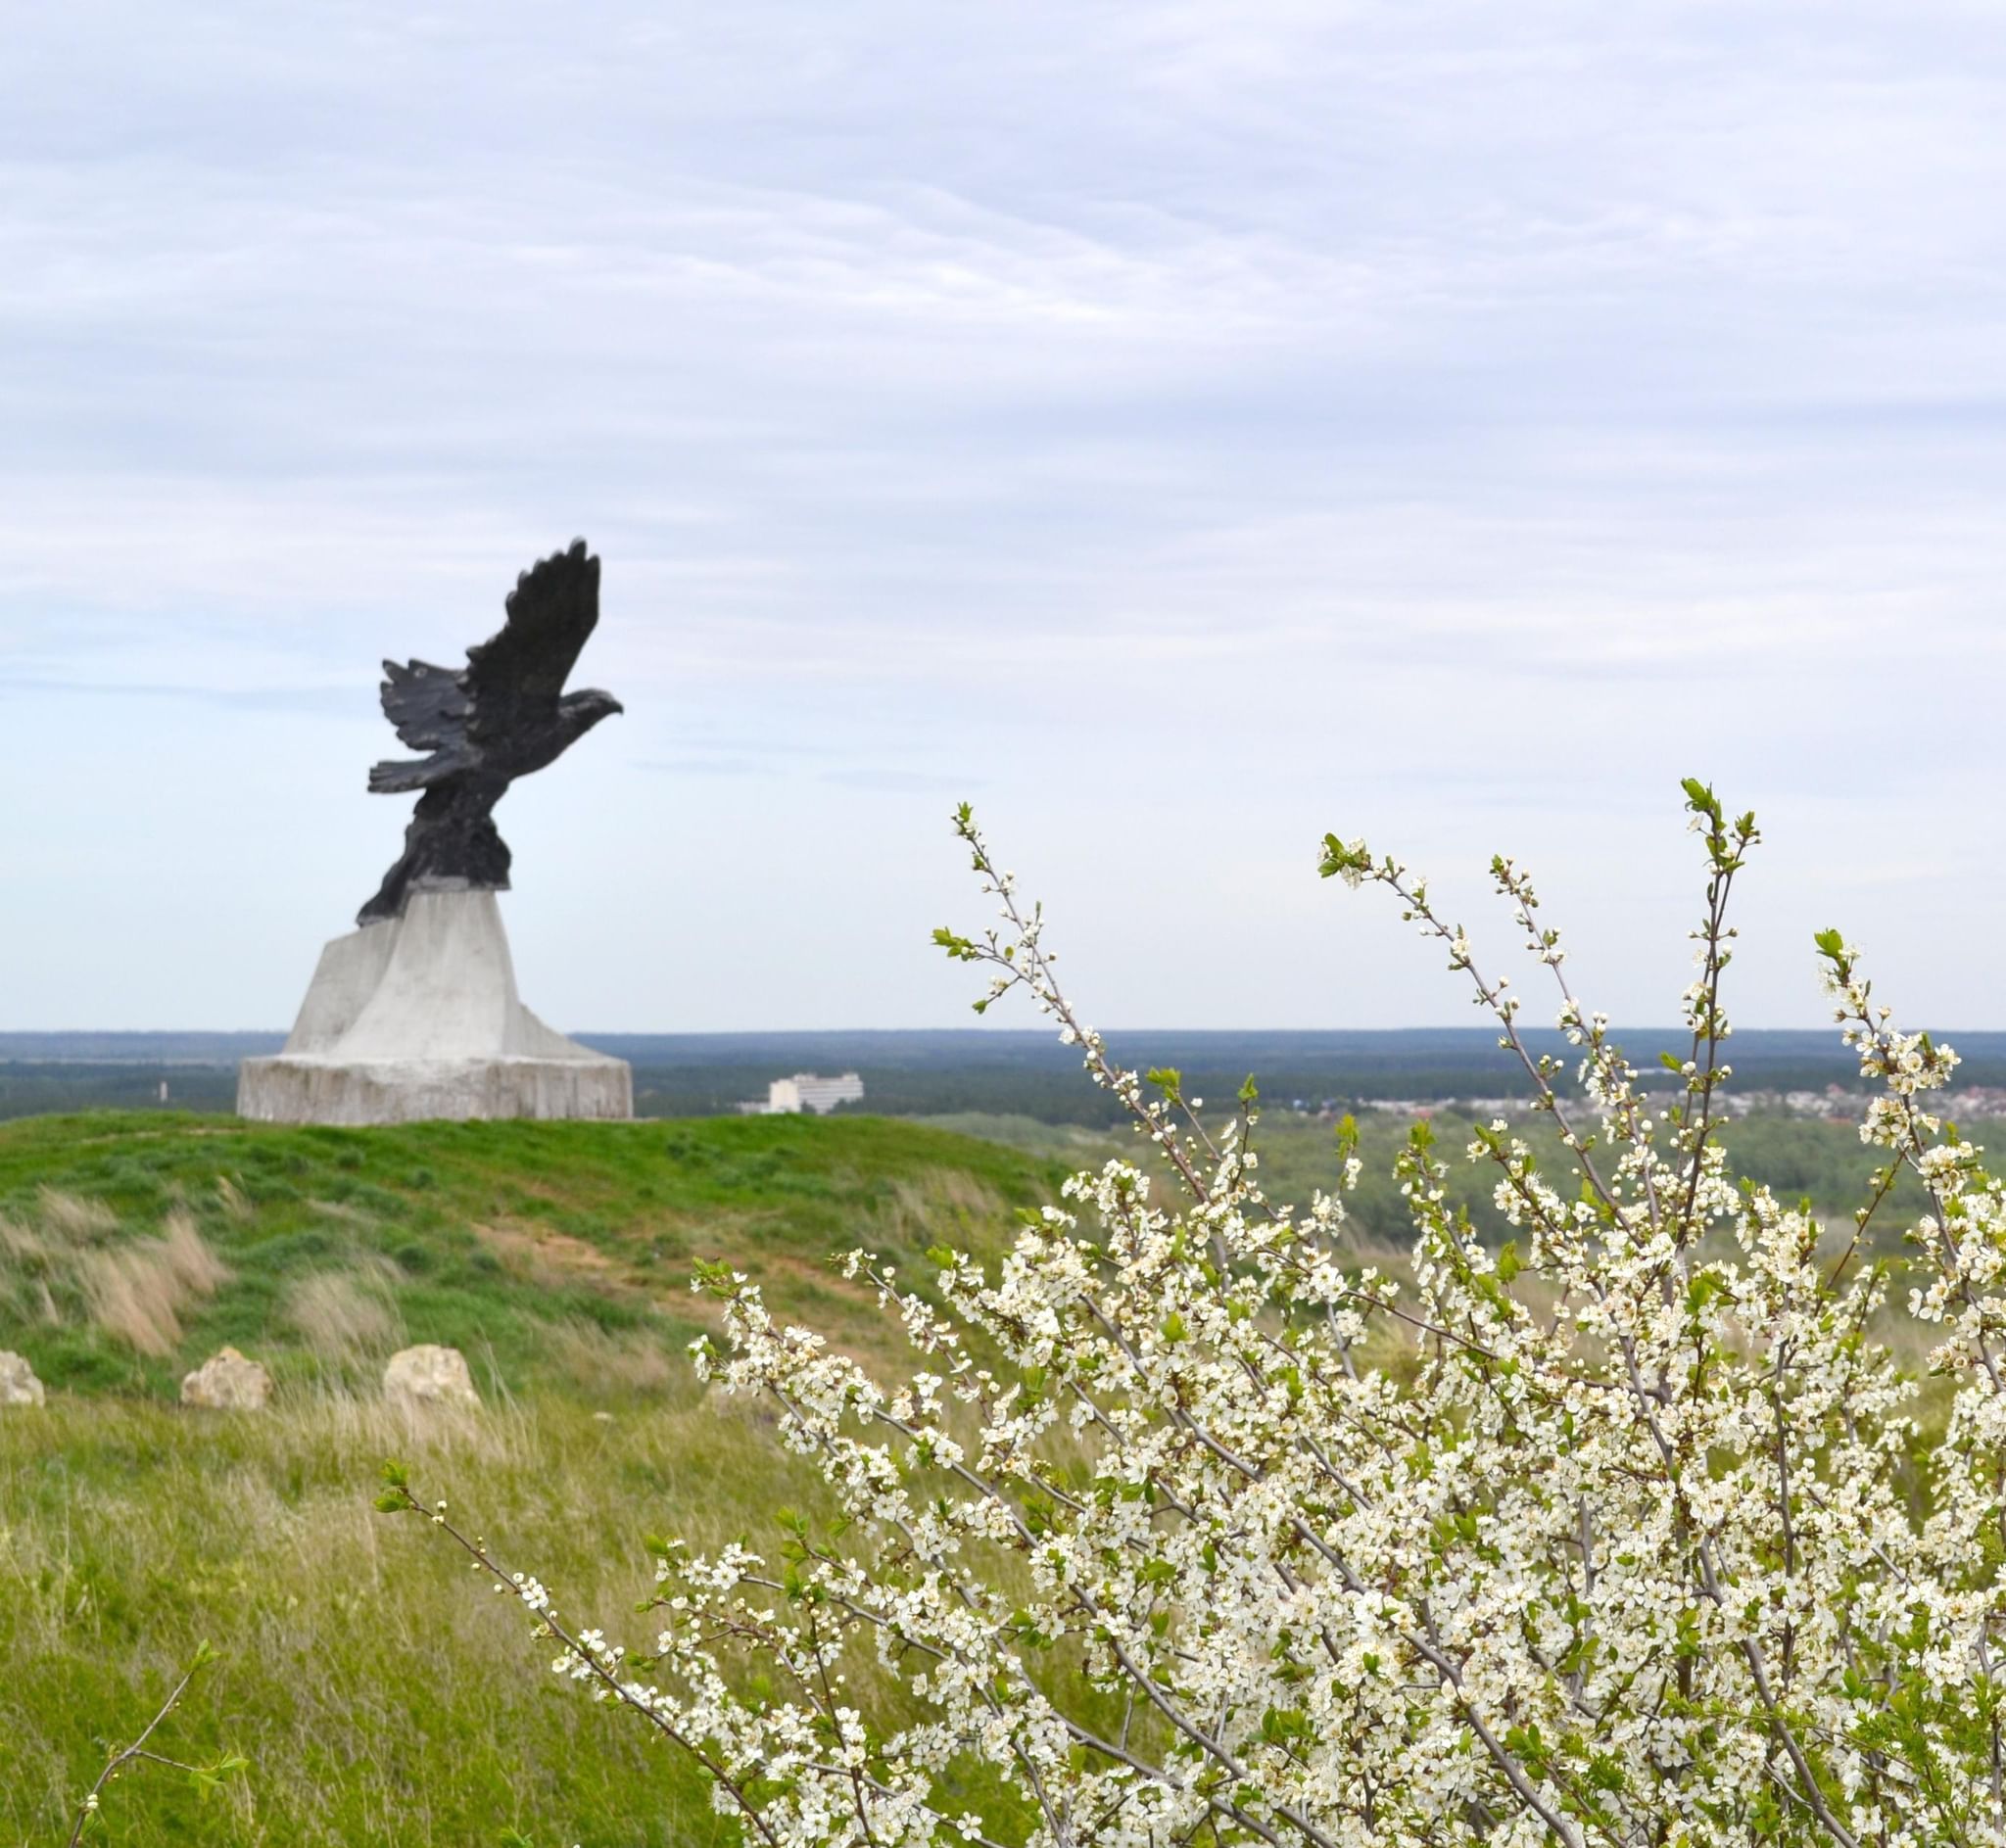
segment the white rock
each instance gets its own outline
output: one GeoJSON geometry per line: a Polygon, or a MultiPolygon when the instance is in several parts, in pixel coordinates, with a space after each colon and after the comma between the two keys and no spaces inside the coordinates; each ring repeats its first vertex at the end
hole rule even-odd
{"type": "Polygon", "coordinates": [[[263,1364],[247,1357],[232,1347],[225,1347],[182,1379],[180,1395],[182,1404],[220,1410],[263,1410],[268,1401],[272,1388],[271,1376],[263,1364]]]}
{"type": "Polygon", "coordinates": [[[464,1409],[477,1409],[481,1402],[473,1385],[465,1358],[456,1349],[433,1344],[423,1344],[398,1351],[388,1361],[382,1378],[385,1398],[409,1403],[446,1404],[464,1409]]]}
{"type": "Polygon", "coordinates": [[[12,1351],[0,1350],[0,1406],[40,1405],[45,1402],[45,1389],[24,1357],[12,1351]]]}

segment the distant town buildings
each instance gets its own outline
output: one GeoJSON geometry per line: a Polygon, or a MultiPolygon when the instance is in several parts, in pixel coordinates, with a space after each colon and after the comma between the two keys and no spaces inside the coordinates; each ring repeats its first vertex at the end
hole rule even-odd
{"type": "MultiPolygon", "coordinates": [[[[1714,1113],[1730,1116],[1778,1115],[1848,1123],[1861,1121],[1871,1093],[1831,1082],[1822,1088],[1763,1088],[1722,1091],[1714,1100],[1714,1113]]],[[[1537,1112],[1536,1099],[1525,1095],[1506,1097],[1372,1098],[1346,1101],[1295,1099],[1290,1107],[1301,1114],[1329,1119],[1348,1111],[1376,1113],[1406,1119],[1429,1118],[1443,1112],[1472,1120],[1520,1117],[1537,1112]]],[[[1929,1095],[1930,1114],[1957,1123],[2006,1119],[2006,1086],[1972,1085],[1929,1095]]],[[[1652,1081],[1657,1074],[1649,1073],[1643,1094],[1657,1108],[1678,1100],[1676,1091],[1652,1081]]],[[[1569,1095],[1568,1107],[1581,1111],[1583,1100],[1569,1095]]]]}
{"type": "MultiPolygon", "coordinates": [[[[1830,1084],[1822,1090],[1794,1089],[1781,1092],[1769,1090],[1726,1094],[1725,1107],[1737,1115],[1770,1113],[1846,1122],[1858,1122],[1863,1117],[1870,1093],[1830,1084]]],[[[1932,1115],[1956,1123],[2006,1118],[2006,1087],[1973,1085],[1927,1094],[1927,1109],[1932,1115]]]]}
{"type": "MultiPolygon", "coordinates": [[[[1362,1110],[1420,1119],[1431,1118],[1438,1111],[1451,1111],[1473,1119],[1488,1119],[1527,1114],[1537,1110],[1536,1100],[1530,1096],[1425,1099],[1361,1099],[1356,1107],[1362,1110]]],[[[1319,1114],[1330,1114],[1334,1107],[1326,1101],[1319,1114]]]]}
{"type": "Polygon", "coordinates": [[[802,1072],[771,1081],[766,1100],[751,1100],[738,1107],[742,1114],[767,1114],[811,1113],[827,1114],[842,1103],[862,1101],[865,1086],[854,1070],[834,1077],[802,1072]]]}

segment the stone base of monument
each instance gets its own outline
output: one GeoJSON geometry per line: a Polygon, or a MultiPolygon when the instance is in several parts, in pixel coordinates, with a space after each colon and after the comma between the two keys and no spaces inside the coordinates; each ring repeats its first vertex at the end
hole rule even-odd
{"type": "Polygon", "coordinates": [[[327,945],[285,1049],[277,1056],[242,1062],[237,1111],[247,1118],[293,1123],[374,1124],[415,1120],[507,1117],[628,1119],[632,1116],[632,1071],[627,1063],[594,1052],[548,1027],[520,1001],[497,897],[492,890],[415,892],[400,917],[371,924],[327,945]]]}

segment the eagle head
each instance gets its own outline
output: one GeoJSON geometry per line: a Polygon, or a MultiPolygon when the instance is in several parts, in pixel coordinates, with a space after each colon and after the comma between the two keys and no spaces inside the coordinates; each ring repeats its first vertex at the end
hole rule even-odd
{"type": "Polygon", "coordinates": [[[607,716],[624,713],[624,707],[611,694],[599,689],[584,689],[563,697],[559,703],[559,710],[572,736],[581,735],[607,716]]]}

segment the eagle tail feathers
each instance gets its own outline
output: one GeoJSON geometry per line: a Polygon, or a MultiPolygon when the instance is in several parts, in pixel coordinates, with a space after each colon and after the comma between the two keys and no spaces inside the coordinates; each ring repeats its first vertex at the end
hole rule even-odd
{"type": "Polygon", "coordinates": [[[373,793],[406,793],[424,789],[430,785],[440,765],[439,757],[435,756],[423,759],[380,761],[371,768],[368,779],[368,790],[373,793]]]}

